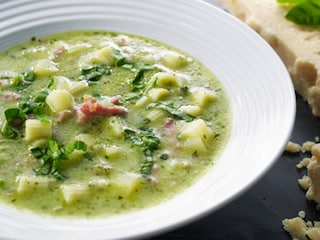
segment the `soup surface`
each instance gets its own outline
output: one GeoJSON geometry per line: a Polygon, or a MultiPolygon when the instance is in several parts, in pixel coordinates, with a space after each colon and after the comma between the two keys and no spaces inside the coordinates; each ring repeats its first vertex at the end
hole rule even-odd
{"type": "Polygon", "coordinates": [[[106,216],[148,207],[169,199],[191,185],[211,167],[226,143],[231,125],[230,110],[227,97],[221,84],[202,64],[185,53],[156,41],[132,35],[127,35],[108,32],[87,32],[63,33],[41,38],[34,37],[29,41],[15,46],[0,53],[0,116],[1,120],[0,139],[0,199],[19,208],[31,210],[41,214],[74,217],[106,216]]]}

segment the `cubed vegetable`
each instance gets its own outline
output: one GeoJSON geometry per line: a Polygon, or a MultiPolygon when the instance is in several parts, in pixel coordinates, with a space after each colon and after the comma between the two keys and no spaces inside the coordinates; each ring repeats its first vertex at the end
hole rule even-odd
{"type": "Polygon", "coordinates": [[[212,138],[213,137],[213,133],[211,129],[208,127],[203,119],[196,119],[196,120],[189,122],[187,122],[182,125],[180,135],[179,134],[180,139],[184,140],[190,138],[195,138],[193,137],[199,138],[203,141],[206,141],[212,138]]]}
{"type": "Polygon", "coordinates": [[[203,153],[207,150],[206,146],[201,138],[196,136],[192,136],[184,140],[181,146],[187,152],[191,154],[195,154],[195,153],[199,154],[203,153]]]}
{"type": "Polygon", "coordinates": [[[48,59],[42,59],[42,60],[37,61],[33,69],[34,72],[36,76],[43,77],[49,76],[58,71],[57,64],[52,61],[48,59]]]}
{"type": "Polygon", "coordinates": [[[148,95],[153,101],[163,100],[164,99],[170,95],[170,93],[167,89],[163,88],[151,88],[153,89],[149,90],[148,95]]]}
{"type": "Polygon", "coordinates": [[[72,81],[68,78],[63,76],[55,76],[54,79],[56,82],[56,89],[59,90],[65,90],[69,91],[72,95],[76,95],[88,89],[88,84],[84,81],[72,81]]]}
{"type": "Polygon", "coordinates": [[[55,180],[49,178],[45,176],[37,176],[31,175],[29,176],[25,175],[21,175],[17,177],[17,183],[18,183],[17,187],[17,191],[19,194],[23,194],[31,192],[37,190],[43,189],[47,189],[49,185],[50,181],[51,182],[55,180]]]}
{"type": "Polygon", "coordinates": [[[68,204],[71,204],[77,201],[84,199],[89,196],[89,188],[87,184],[62,184],[61,187],[61,189],[64,201],[68,204]]]}
{"type": "Polygon", "coordinates": [[[108,122],[110,127],[111,127],[111,130],[114,136],[119,137],[123,136],[123,133],[124,129],[123,124],[121,118],[116,116],[112,116],[114,117],[110,117],[108,122]]]}
{"type": "Polygon", "coordinates": [[[161,60],[164,65],[169,68],[174,69],[178,69],[184,67],[187,63],[188,62],[187,58],[182,55],[172,52],[168,52],[162,56],[161,60]]]}
{"type": "Polygon", "coordinates": [[[123,148],[116,146],[107,146],[109,147],[105,147],[105,151],[106,155],[109,159],[115,159],[119,157],[125,150],[123,148]]]}
{"type": "Polygon", "coordinates": [[[64,110],[71,110],[73,107],[74,102],[73,97],[69,91],[63,89],[61,90],[55,90],[49,93],[49,94],[46,99],[46,102],[49,106],[52,111],[56,113],[60,112],[64,110]]]}
{"type": "Polygon", "coordinates": [[[124,150],[123,149],[123,148],[113,145],[114,146],[108,146],[104,144],[98,144],[93,147],[95,153],[101,156],[111,158],[109,159],[113,159],[119,157],[124,150]]]}
{"type": "Polygon", "coordinates": [[[161,72],[154,74],[152,78],[156,78],[157,79],[156,84],[156,86],[163,88],[167,88],[178,87],[180,86],[180,84],[179,80],[177,76],[171,73],[164,72],[161,72]]]}
{"type": "Polygon", "coordinates": [[[208,104],[213,102],[216,98],[216,96],[215,92],[206,88],[199,87],[197,88],[191,89],[191,94],[192,92],[193,99],[197,105],[201,106],[199,107],[204,107],[208,104]]]}
{"type": "Polygon", "coordinates": [[[96,141],[96,140],[94,136],[90,134],[86,134],[82,133],[75,136],[75,138],[76,140],[85,142],[86,143],[88,147],[90,147],[94,146],[94,145],[96,141]]]}
{"type": "Polygon", "coordinates": [[[168,115],[167,112],[164,111],[159,109],[153,109],[149,111],[146,117],[146,119],[150,120],[150,122],[156,122],[158,120],[163,118],[168,115]]]}
{"type": "Polygon", "coordinates": [[[109,189],[112,194],[114,194],[118,195],[122,197],[130,197],[131,194],[138,188],[140,184],[142,179],[141,175],[127,172],[118,176],[110,182],[110,187],[109,189]]]}
{"type": "Polygon", "coordinates": [[[113,51],[112,47],[108,46],[99,50],[95,53],[93,57],[93,61],[97,63],[106,65],[110,66],[113,65],[115,60],[113,55],[113,51]]]}
{"type": "Polygon", "coordinates": [[[27,119],[25,123],[25,139],[28,141],[41,139],[51,137],[52,135],[52,122],[48,120],[47,121],[43,121],[36,119],[27,119]]]}
{"type": "Polygon", "coordinates": [[[187,106],[182,106],[178,109],[194,117],[199,116],[201,114],[202,110],[199,106],[189,105],[185,105],[187,106]]]}
{"type": "Polygon", "coordinates": [[[149,102],[150,104],[150,100],[147,96],[143,96],[136,102],[136,106],[139,107],[143,107],[147,105],[149,102]]]}
{"type": "Polygon", "coordinates": [[[107,188],[109,184],[109,180],[101,177],[98,177],[90,179],[89,183],[89,187],[99,189],[105,189],[107,188]]]}

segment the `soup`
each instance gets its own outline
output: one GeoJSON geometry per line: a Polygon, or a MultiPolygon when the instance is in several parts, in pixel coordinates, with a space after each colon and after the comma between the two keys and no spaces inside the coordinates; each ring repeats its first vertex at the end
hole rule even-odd
{"type": "Polygon", "coordinates": [[[230,111],[227,96],[222,85],[214,75],[198,61],[187,54],[157,41],[139,36],[100,31],[81,31],[77,32],[62,33],[41,38],[33,37],[28,41],[12,47],[0,53],[0,115],[1,119],[0,158],[0,198],[5,202],[15,207],[53,216],[76,217],[108,216],[149,207],[171,198],[185,190],[214,165],[228,138],[231,124],[230,111]]]}

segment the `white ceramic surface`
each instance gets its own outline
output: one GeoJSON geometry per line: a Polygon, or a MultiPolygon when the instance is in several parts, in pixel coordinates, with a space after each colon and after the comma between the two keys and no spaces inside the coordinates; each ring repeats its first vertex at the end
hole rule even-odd
{"type": "Polygon", "coordinates": [[[277,56],[265,42],[250,29],[223,11],[203,1],[195,0],[65,0],[42,1],[30,0],[15,0],[13,1],[0,1],[0,49],[29,39],[33,36],[41,36],[57,32],[73,30],[101,29],[136,34],[154,38],[187,52],[202,62],[215,73],[223,84],[230,98],[233,124],[230,139],[222,155],[214,168],[187,191],[169,201],[154,207],[133,213],[120,216],[90,220],[82,219],[72,220],[43,217],[20,211],[0,204],[0,239],[49,240],[53,239],[68,240],[134,238],[158,233],[186,223],[220,207],[237,196],[251,185],[268,169],[281,153],[290,136],[295,116],[295,98],[292,84],[285,68],[277,56]]]}

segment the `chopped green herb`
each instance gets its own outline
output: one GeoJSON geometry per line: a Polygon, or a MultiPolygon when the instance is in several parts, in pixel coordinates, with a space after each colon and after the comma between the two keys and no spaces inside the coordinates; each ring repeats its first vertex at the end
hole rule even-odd
{"type": "Polygon", "coordinates": [[[286,19],[299,25],[303,25],[307,26],[316,27],[320,25],[320,4],[319,0],[277,0],[278,3],[283,4],[287,4],[291,7],[290,8],[288,12],[285,17],[286,17],[286,19]]]}
{"type": "Polygon", "coordinates": [[[20,91],[26,88],[31,85],[34,81],[35,79],[35,75],[33,71],[34,70],[30,70],[16,76],[12,81],[12,85],[18,87],[16,88],[20,91]]]}
{"type": "Polygon", "coordinates": [[[137,146],[142,148],[144,155],[144,160],[141,166],[140,171],[143,175],[150,175],[151,173],[154,162],[153,159],[153,154],[156,149],[158,149],[158,147],[160,143],[160,138],[156,136],[156,134],[150,129],[146,128],[142,128],[138,130],[133,130],[128,128],[124,130],[125,136],[126,139],[131,141],[133,145],[137,146]]]}
{"type": "Polygon", "coordinates": [[[81,70],[81,75],[79,78],[80,80],[84,80],[88,82],[89,83],[95,83],[100,80],[102,76],[111,74],[111,68],[108,66],[102,65],[98,65],[100,66],[95,66],[87,68],[81,70]]]}
{"type": "Polygon", "coordinates": [[[4,179],[0,179],[0,187],[3,187],[5,183],[5,180],[4,179]]]}
{"type": "Polygon", "coordinates": [[[26,119],[26,115],[21,109],[17,108],[9,108],[4,111],[5,119],[2,123],[1,126],[1,134],[6,137],[12,139],[17,137],[21,132],[21,127],[26,119]]]}
{"type": "Polygon", "coordinates": [[[113,55],[115,59],[115,66],[118,67],[123,65],[124,63],[125,65],[126,59],[122,54],[120,50],[113,48],[113,55]]]}
{"type": "Polygon", "coordinates": [[[161,160],[168,160],[169,156],[168,154],[164,153],[165,154],[161,154],[160,157],[161,160]]]}
{"type": "Polygon", "coordinates": [[[67,160],[69,154],[76,150],[87,151],[87,146],[84,142],[80,141],[76,141],[71,144],[66,148],[59,146],[57,142],[50,138],[48,141],[48,147],[44,148],[38,148],[40,147],[30,149],[31,153],[36,159],[40,159],[42,162],[42,166],[34,171],[39,175],[51,175],[57,179],[62,180],[66,178],[62,173],[63,166],[62,161],[67,160]]]}
{"type": "Polygon", "coordinates": [[[145,78],[145,71],[151,70],[155,68],[154,67],[149,65],[144,65],[144,64],[137,66],[136,66],[129,64],[125,64],[121,67],[131,70],[131,71],[136,73],[136,74],[134,78],[130,83],[132,92],[127,94],[121,97],[120,102],[123,103],[130,102],[130,101],[139,99],[141,96],[155,86],[156,82],[156,79],[155,79],[151,81],[147,82],[145,78]]]}
{"type": "Polygon", "coordinates": [[[33,98],[29,95],[25,95],[25,97],[21,100],[19,104],[19,108],[26,114],[32,114],[36,116],[36,117],[40,119],[44,119],[45,115],[45,112],[47,108],[46,99],[49,93],[45,90],[42,90],[37,96],[33,98]]]}
{"type": "Polygon", "coordinates": [[[14,127],[16,126],[20,126],[26,119],[26,115],[21,109],[17,108],[9,108],[4,111],[4,113],[5,117],[9,124],[9,125],[14,127]]]}
{"type": "Polygon", "coordinates": [[[35,74],[33,70],[30,70],[28,71],[23,74],[24,78],[25,81],[29,82],[33,82],[35,79],[35,74]]]}
{"type": "Polygon", "coordinates": [[[151,103],[148,105],[146,107],[147,111],[149,109],[159,109],[163,110],[167,112],[174,117],[178,119],[187,121],[188,122],[192,121],[194,118],[193,116],[189,115],[182,111],[176,108],[173,103],[168,103],[158,102],[154,102],[156,103],[151,103]]]}

